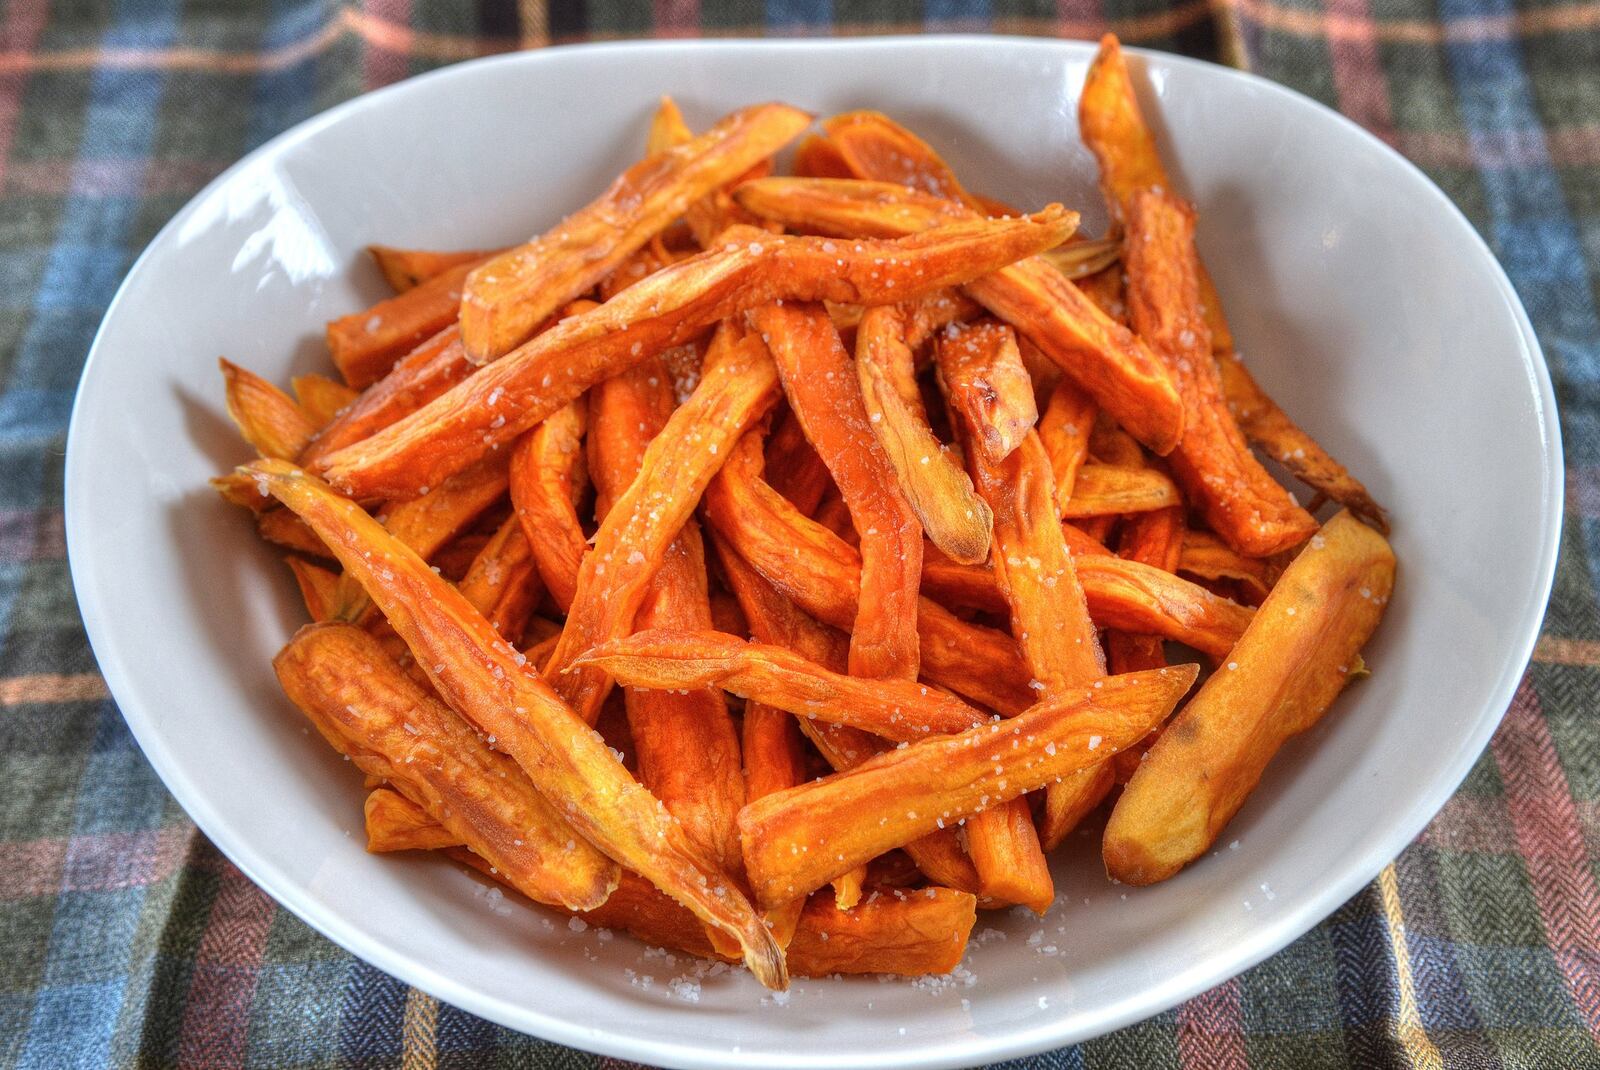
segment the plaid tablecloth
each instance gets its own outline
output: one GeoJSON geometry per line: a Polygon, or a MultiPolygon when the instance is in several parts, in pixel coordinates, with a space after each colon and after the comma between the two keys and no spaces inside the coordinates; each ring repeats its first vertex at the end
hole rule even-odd
{"type": "Polygon", "coordinates": [[[1493,744],[1443,813],[1381,877],[1300,941],[1250,972],[1143,1024],[1017,1066],[1600,1067],[1600,626],[1594,574],[1600,555],[1600,0],[766,0],[654,0],[653,4],[551,0],[335,3],[330,0],[11,0],[0,20],[0,905],[0,1064],[45,1068],[77,1066],[566,1067],[618,1064],[514,1034],[435,1001],[350,957],[279,908],[200,837],[142,759],[95,669],[71,592],[62,536],[62,454],[70,401],[94,328],[134,255],[207,179],[268,137],[344,98],[430,68],[494,51],[611,37],[977,31],[1092,37],[1110,28],[1126,41],[1247,67],[1339,108],[1423,166],[1486,234],[1527,305],[1555,375],[1567,448],[1569,506],[1559,575],[1539,651],[1493,744]]]}

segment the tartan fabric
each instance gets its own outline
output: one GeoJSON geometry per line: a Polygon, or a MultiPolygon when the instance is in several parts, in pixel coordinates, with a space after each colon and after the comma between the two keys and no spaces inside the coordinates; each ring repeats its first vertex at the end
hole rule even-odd
{"type": "Polygon", "coordinates": [[[958,30],[1090,37],[1112,28],[1126,41],[1245,66],[1341,109],[1425,168],[1488,237],[1526,303],[1555,375],[1567,447],[1569,503],[1560,570],[1542,642],[1503,726],[1465,784],[1425,832],[1375,883],[1278,956],[1172,1011],[1100,1039],[1009,1065],[1020,1067],[1600,1067],[1600,618],[1594,573],[1600,553],[1600,0],[766,0],[656,0],[651,4],[541,0],[334,3],[330,0],[11,0],[0,21],[0,784],[0,1066],[583,1067],[620,1064],[514,1034],[432,1000],[352,958],[279,909],[199,836],[141,757],[97,674],[71,594],[62,533],[62,453],[70,399],[95,326],[133,257],[193,192],[238,156],[297,121],[364,90],[474,55],[557,42],[639,36],[842,34],[958,30]]]}

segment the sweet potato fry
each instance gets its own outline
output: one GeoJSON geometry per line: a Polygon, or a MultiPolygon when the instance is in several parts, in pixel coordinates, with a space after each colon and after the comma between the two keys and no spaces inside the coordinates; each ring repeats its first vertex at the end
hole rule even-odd
{"type": "Polygon", "coordinates": [[[1126,260],[1132,321],[1139,332],[1167,363],[1180,385],[1185,409],[1185,432],[1170,461],[1173,473],[1209,526],[1235,549],[1248,556],[1264,557],[1297,545],[1315,531],[1316,522],[1257,462],[1224,400],[1207,329],[1200,313],[1193,235],[1194,217],[1188,206],[1166,194],[1146,191],[1135,194],[1128,208],[1129,249],[1126,260]]]}
{"type": "MultiPolygon", "coordinates": [[[[1134,435],[1158,454],[1170,452],[1183,431],[1182,402],[1168,372],[1135,335],[1105,315],[1049,263],[1034,256],[966,282],[966,293],[1028,337],[1134,435]]],[[[756,214],[802,228],[850,236],[893,237],[971,217],[970,209],[887,183],[838,180],[765,179],[746,183],[735,192],[736,199],[756,214]]]]}
{"type": "Polygon", "coordinates": [[[663,95],[653,116],[646,140],[646,153],[651,157],[692,140],[693,134],[674,99],[668,95],[663,95]]]}
{"type": "Polygon", "coordinates": [[[871,679],[834,673],[781,646],[748,642],[722,632],[665,630],[642,630],[626,638],[613,640],[585,653],[575,663],[597,665],[627,686],[658,689],[716,688],[805,717],[849,725],[896,742],[963,731],[987,720],[979,711],[946,692],[906,679],[871,679]]]}
{"type": "Polygon", "coordinates": [[[813,516],[826,495],[833,489],[832,477],[823,461],[805,437],[804,430],[792,412],[787,412],[776,424],[766,443],[766,468],[772,488],[791,502],[804,515],[813,516]]]}
{"type": "MultiPolygon", "coordinates": [[[[1130,517],[1120,533],[1118,556],[1168,572],[1175,571],[1186,533],[1185,508],[1181,506],[1156,510],[1130,517]]],[[[1162,667],[1168,663],[1162,636],[1113,630],[1105,633],[1105,649],[1109,670],[1115,674],[1162,667]]],[[[1142,759],[1144,752],[1157,735],[1153,733],[1144,740],[1119,753],[1113,761],[1118,782],[1125,783],[1142,759]]]]}
{"type": "Polygon", "coordinates": [[[529,543],[517,517],[513,515],[503,522],[475,558],[457,588],[489,622],[498,634],[510,642],[521,637],[527,621],[544,592],[529,543]]]}
{"type": "Polygon", "coordinates": [[[823,135],[811,135],[803,140],[796,150],[793,166],[794,173],[801,177],[838,178],[850,178],[855,176],[835,145],[823,135]]]}
{"type": "Polygon", "coordinates": [[[338,604],[338,576],[329,570],[293,555],[284,558],[294,577],[311,621],[322,621],[330,619],[335,615],[338,604]]]}
{"type": "Polygon", "coordinates": [[[454,266],[406,291],[363,310],[328,322],[326,336],[332,358],[349,387],[364,389],[384,377],[403,356],[456,321],[462,288],[473,265],[472,261],[454,266]]]}
{"type": "Polygon", "coordinates": [[[820,304],[765,305],[752,312],[752,321],[767,343],[792,410],[838,486],[860,538],[860,599],[851,632],[850,674],[874,678],[916,679],[919,661],[916,616],[922,545],[922,528],[900,487],[887,453],[872,434],[859,383],[835,328],[820,304]]]}
{"type": "Polygon", "coordinates": [[[359,392],[326,376],[314,373],[295,377],[290,382],[297,404],[317,428],[324,428],[358,399],[359,392]]]}
{"type": "Polygon", "coordinates": [[[1027,218],[958,223],[887,242],[771,236],[763,232],[677,263],[634,285],[597,309],[565,320],[419,410],[369,438],[321,458],[318,467],[338,485],[359,496],[400,496],[422,484],[434,484],[530,427],[592,385],[654,353],[690,340],[716,321],[774,300],[827,300],[872,304],[911,299],[929,291],[958,284],[1060,241],[1075,225],[1075,216],[1055,206],[1027,218]]]}
{"type": "Polygon", "coordinates": [[[998,465],[1011,455],[1039,420],[1032,383],[1021,357],[1014,331],[991,320],[969,325],[952,325],[939,336],[937,351],[938,380],[948,403],[963,422],[971,444],[989,463],[998,465]]]}
{"type": "Polygon", "coordinates": [[[590,547],[575,508],[588,482],[583,443],[588,422],[587,405],[579,398],[554,412],[516,443],[511,455],[509,485],[514,511],[523,528],[543,584],[563,613],[571,606],[581,564],[590,547]]]}
{"type": "Polygon", "coordinates": [[[581,295],[699,199],[732,180],[797,136],[812,121],[808,114],[781,104],[764,104],[735,111],[703,135],[648,158],[621,174],[604,194],[539,237],[489,261],[468,277],[460,307],[461,332],[469,357],[479,364],[500,357],[526,341],[536,325],[566,302],[581,295]]]}
{"type": "MultiPolygon", "coordinates": [[[[637,757],[639,780],[682,822],[690,837],[729,874],[743,876],[735,818],[745,799],[737,731],[722,695],[708,688],[682,688],[669,692],[629,689],[625,695],[626,714],[637,757]]],[[[672,387],[663,365],[650,361],[596,387],[592,392],[592,472],[597,488],[597,515],[604,521],[638,476],[650,443],[669,421],[673,406],[672,387]]],[[[661,553],[660,567],[651,581],[634,623],[645,628],[709,629],[711,618],[704,553],[697,523],[691,517],[661,553]]]]}
{"type": "Polygon", "coordinates": [[[948,973],[961,963],[976,916],[974,896],[950,888],[930,887],[918,890],[893,889],[877,891],[847,911],[824,892],[809,898],[789,951],[792,970],[797,976],[818,977],[839,974],[886,974],[912,977],[948,973]]]}
{"type": "Polygon", "coordinates": [[[1105,679],[1041,704],[1009,720],[982,726],[956,736],[936,737],[881,754],[850,770],[748,803],[738,819],[751,883],[760,902],[779,902],[821,886],[838,873],[951,822],[1046,785],[1087,766],[1136,741],[1164,718],[1196,678],[1196,666],[1183,666],[1105,679]]]}
{"type": "Polygon", "coordinates": [[[367,850],[372,853],[385,853],[406,850],[432,850],[462,845],[462,839],[434,819],[427,811],[392,788],[380,787],[370,791],[364,804],[365,829],[367,837],[367,850]]]}
{"type": "Polygon", "coordinates": [[[1058,516],[1064,517],[1070,505],[1078,474],[1088,458],[1089,442],[1096,410],[1092,399],[1072,382],[1062,377],[1051,391],[1037,429],[1051,462],[1053,484],[1058,516]]]}
{"type": "Polygon", "coordinates": [[[1096,304],[1114,320],[1119,319],[1082,285],[1083,280],[1103,274],[1116,274],[1109,271],[1122,257],[1122,245],[1121,240],[1114,237],[1079,241],[1071,241],[1039,255],[1065,277],[1077,283],[1096,304]]]}
{"type": "MultiPolygon", "coordinates": [[[[745,703],[742,725],[741,749],[746,800],[755,799],[797,785],[806,779],[805,758],[801,736],[793,718],[787,712],[753,701],[745,703]]],[[[764,917],[778,944],[787,950],[805,905],[805,899],[797,898],[787,903],[765,910],[764,917]]]]}
{"type": "Polygon", "coordinates": [[[1223,392],[1229,408],[1246,438],[1309,486],[1347,508],[1386,535],[1390,532],[1386,513],[1371,497],[1365,486],[1288,417],[1255,381],[1237,354],[1230,351],[1218,355],[1217,362],[1223,392]]]}
{"type": "Polygon", "coordinates": [[[1089,464],[1079,469],[1072,493],[1062,514],[1067,519],[1116,514],[1132,514],[1183,506],[1182,496],[1173,481],[1155,469],[1089,464]]]}
{"type": "Polygon", "coordinates": [[[294,513],[281,509],[264,510],[256,514],[257,531],[262,538],[276,545],[318,558],[331,559],[334,555],[312,531],[294,513]]]}
{"type": "Polygon", "coordinates": [[[865,313],[856,334],[856,370],[871,429],[893,466],[900,486],[931,542],[954,560],[974,564],[987,560],[992,517],[986,504],[978,497],[964,469],[936,437],[929,426],[915,379],[915,351],[937,327],[960,310],[961,303],[947,293],[934,293],[913,304],[874,307],[865,313]]]}
{"type": "Polygon", "coordinates": [[[1264,600],[1277,581],[1283,569],[1271,559],[1243,558],[1210,532],[1189,531],[1182,534],[1180,550],[1172,569],[1206,580],[1227,580],[1237,582],[1254,597],[1252,601],[1257,604],[1264,600]]]}
{"type": "Polygon", "coordinates": [[[502,250],[437,251],[406,249],[374,244],[367,247],[367,251],[386,280],[396,293],[402,293],[446,271],[463,265],[476,266],[496,255],[502,250]]]}
{"type": "Polygon", "coordinates": [[[440,824],[507,875],[518,889],[536,901],[584,909],[603,903],[618,880],[618,866],[575,833],[558,809],[541,795],[511,760],[493,750],[464,722],[405,675],[366,631],[350,625],[332,623],[306,625],[274,660],[274,666],[283,689],[325,738],[364,772],[398,784],[440,824]]]}
{"type": "Polygon", "coordinates": [[[1395,559],[1385,538],[1344,511],[1333,517],[1287,569],[1223,667],[1213,675],[1156,742],[1118,800],[1106,829],[1102,852],[1109,874],[1129,884],[1144,885],[1168,878],[1208,849],[1254,788],[1272,757],[1289,737],[1315,725],[1344,686],[1360,650],[1380,621],[1394,583],[1395,559]]]}
{"type": "Polygon", "coordinates": [[[822,124],[829,140],[852,177],[897,183],[947,200],[959,202],[979,213],[988,214],[986,203],[969,195],[945,161],[927,144],[910,131],[879,112],[863,110],[831,117],[822,124]]]}
{"type": "Polygon", "coordinates": [[[316,423],[293,399],[269,382],[221,357],[219,363],[224,379],[226,409],[244,438],[265,458],[294,459],[316,431],[316,423]]]}
{"type": "Polygon", "coordinates": [[[283,462],[259,461],[252,468],[273,493],[336,546],[346,570],[355,575],[409,647],[442,696],[480,731],[493,735],[558,811],[586,838],[608,856],[642,874],[711,925],[739,941],[747,965],[763,984],[781,989],[788,982],[782,954],[752,907],[724,872],[708,861],[654,797],[637,783],[596,734],[571,711],[458,593],[362,510],[315,479],[283,462]]]}
{"type": "Polygon", "coordinates": [[[705,489],[741,435],[776,402],[778,376],[762,342],[730,324],[721,329],[708,352],[703,376],[693,395],[673,413],[660,434],[651,440],[639,468],[639,475],[615,501],[596,534],[593,548],[580,567],[577,593],[552,661],[556,689],[585,720],[592,721],[611,684],[606,674],[590,668],[566,672],[576,655],[607,639],[630,631],[666,549],[688,520],[705,489]]]}

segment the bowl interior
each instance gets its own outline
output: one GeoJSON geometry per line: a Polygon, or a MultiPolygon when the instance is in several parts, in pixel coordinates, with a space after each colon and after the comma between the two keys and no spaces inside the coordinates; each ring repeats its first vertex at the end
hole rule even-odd
{"type": "Polygon", "coordinates": [[[1201,212],[1200,242],[1249,362],[1266,388],[1391,508],[1401,569],[1397,596],[1368,656],[1372,670],[1316,729],[1286,747],[1216,853],[1155,889],[1121,889],[1103,878],[1092,835],[1078,838],[1057,860],[1058,904],[1043,921],[1014,913],[981,917],[967,967],[942,982],[802,981],[781,1005],[735,972],[674,986],[690,965],[502,901],[443,861],[363,852],[359,780],[311,734],[277,689],[268,662],[302,617],[287,571],[204,481],[249,456],[222,413],[219,353],[277,380],[326,367],[320,324],[384,295],[361,246],[481,247],[526,237],[582,204],[637,156],[657,94],[674,94],[695,126],[752,100],[783,99],[824,114],[864,106],[888,111],[937,146],[973,188],[1029,208],[1057,199],[1082,211],[1086,232],[1104,229],[1092,158],[1078,142],[1074,108],[1091,48],[1065,42],[926,38],[853,42],[693,43],[560,49],[460,66],[336,108],[259,151],[201,194],[151,245],[108,315],[82,383],[70,439],[67,495],[71,563],[93,645],[124,714],[163,779],[210,837],[272,895],[355,953],[453,1003],[516,1028],[617,1056],[677,1065],[960,1065],[1079,1040],[1155,1012],[1283,947],[1372,877],[1442,804],[1487,740],[1527,659],[1549,586],[1560,506],[1559,451],[1548,378],[1524,316],[1497,266],[1463,219],[1417,171],[1331,112],[1271,85],[1200,63],[1151,54],[1136,59],[1167,159],[1201,212]]]}

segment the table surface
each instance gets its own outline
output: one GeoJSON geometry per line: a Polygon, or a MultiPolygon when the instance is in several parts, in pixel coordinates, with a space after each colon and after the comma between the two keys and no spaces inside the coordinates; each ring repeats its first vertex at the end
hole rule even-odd
{"type": "Polygon", "coordinates": [[[1092,37],[1111,29],[1127,42],[1245,67],[1339,108],[1424,168],[1485,234],[1526,304],[1555,376],[1567,451],[1568,507],[1559,572],[1542,640],[1502,727],[1455,798],[1379,879],[1281,954],[1166,1014],[1084,1044],[1012,1066],[1600,1067],[1600,625],[1593,572],[1600,555],[1600,0],[900,0],[870,4],[855,0],[657,0],[652,4],[480,0],[437,5],[407,0],[10,1],[0,20],[0,784],[0,1066],[616,1067],[626,1065],[501,1030],[387,977],[324,940],[250,883],[197,832],[143,760],[98,675],[72,595],[62,535],[62,460],[68,413],[82,362],[106,304],[139,250],[200,186],[252,147],[333,103],[413,74],[490,52],[604,38],[966,31],[1092,37]]]}

